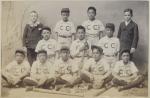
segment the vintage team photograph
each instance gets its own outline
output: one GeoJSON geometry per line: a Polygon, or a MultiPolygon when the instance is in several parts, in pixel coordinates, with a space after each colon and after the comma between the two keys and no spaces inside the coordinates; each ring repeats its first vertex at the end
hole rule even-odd
{"type": "Polygon", "coordinates": [[[53,0],[45,1],[27,1],[1,1],[1,97],[4,98],[108,98],[137,98],[148,98],[149,60],[149,1],[114,1],[102,1],[88,0],[74,1],[76,0],[68,1],[64,0],[58,1],[53,0]]]}

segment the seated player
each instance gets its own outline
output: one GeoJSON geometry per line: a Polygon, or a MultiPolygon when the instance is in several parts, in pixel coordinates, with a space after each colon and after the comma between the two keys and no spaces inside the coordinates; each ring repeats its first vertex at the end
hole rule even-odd
{"type": "Polygon", "coordinates": [[[113,36],[115,29],[115,25],[112,23],[107,23],[105,28],[106,34],[106,36],[105,36],[99,40],[98,45],[98,46],[102,47],[104,55],[104,57],[111,66],[112,68],[114,64],[118,59],[119,57],[118,53],[119,55],[120,44],[119,39],[113,36]]]}
{"type": "Polygon", "coordinates": [[[72,57],[74,62],[78,64],[76,65],[80,65],[81,69],[83,64],[89,57],[90,47],[90,46],[86,39],[85,38],[85,32],[86,32],[84,27],[82,26],[78,26],[77,29],[77,40],[73,41],[73,43],[71,45],[70,49],[70,53],[72,57]]]}
{"type": "Polygon", "coordinates": [[[35,51],[38,52],[39,50],[43,50],[47,51],[47,55],[49,55],[47,57],[50,62],[53,63],[54,63],[55,59],[56,52],[57,44],[56,40],[52,39],[51,36],[52,35],[51,30],[49,27],[45,27],[42,29],[42,33],[43,39],[39,41],[36,47],[35,51]]]}
{"type": "Polygon", "coordinates": [[[144,80],[144,76],[140,74],[139,73],[139,72],[134,63],[135,62],[130,61],[130,50],[124,50],[123,52],[122,50],[121,57],[122,55],[122,60],[121,60],[117,62],[116,63],[115,65],[112,73],[114,77],[113,82],[114,85],[119,86],[119,89],[118,90],[120,91],[129,89],[135,87],[140,86],[141,84],[144,80]]]}
{"type": "Polygon", "coordinates": [[[17,51],[16,49],[15,56],[15,60],[8,64],[4,70],[2,70],[2,86],[13,87],[18,87],[23,86],[22,80],[27,76],[29,75],[30,71],[30,65],[25,59],[25,51],[21,50],[23,49],[18,49],[17,51]]]}
{"type": "Polygon", "coordinates": [[[31,70],[30,77],[26,77],[24,80],[24,84],[30,87],[37,87],[42,88],[49,89],[51,82],[53,82],[54,78],[53,80],[54,72],[53,66],[47,59],[47,52],[44,50],[39,50],[37,54],[38,58],[33,64],[31,70]]]}
{"type": "Polygon", "coordinates": [[[103,59],[102,58],[103,51],[102,48],[94,45],[95,46],[90,47],[92,48],[93,58],[89,59],[85,64],[82,71],[81,76],[81,77],[85,82],[90,83],[91,83],[93,88],[95,89],[99,89],[106,86],[106,83],[110,82],[112,78],[109,64],[103,59]]]}
{"type": "MultiPolygon", "coordinates": [[[[72,87],[77,84],[81,81],[80,77],[78,75],[78,67],[76,66],[75,65],[72,60],[72,59],[69,58],[70,52],[68,47],[63,46],[62,48],[61,46],[60,53],[60,59],[57,61],[56,62],[54,65],[55,67],[55,84],[59,86],[55,86],[57,87],[61,86],[66,87],[72,87]]],[[[61,88],[56,88],[56,90],[58,90],[61,88]]]]}

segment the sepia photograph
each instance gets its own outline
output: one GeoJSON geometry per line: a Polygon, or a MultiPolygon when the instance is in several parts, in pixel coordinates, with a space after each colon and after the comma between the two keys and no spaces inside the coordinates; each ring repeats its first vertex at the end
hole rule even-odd
{"type": "Polygon", "coordinates": [[[94,0],[44,0],[38,1],[23,0],[17,1],[9,0],[7,1],[1,1],[1,66],[1,97],[4,98],[148,98],[149,92],[149,60],[149,1],[142,1],[110,0],[106,1],[94,0]]]}

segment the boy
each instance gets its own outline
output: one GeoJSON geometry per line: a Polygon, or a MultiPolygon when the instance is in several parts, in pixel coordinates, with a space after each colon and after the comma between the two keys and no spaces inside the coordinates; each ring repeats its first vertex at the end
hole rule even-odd
{"type": "MultiPolygon", "coordinates": [[[[72,63],[74,62],[69,58],[70,52],[68,47],[63,46],[62,48],[61,46],[60,53],[61,58],[57,61],[56,62],[54,65],[55,67],[55,83],[56,85],[60,84],[58,85],[63,85],[63,87],[72,87],[82,81],[81,80],[78,76],[77,73],[78,73],[78,69],[76,65],[72,63]]],[[[56,90],[59,90],[60,88],[59,89],[57,88],[56,90]]],[[[57,85],[56,87],[58,87],[57,85]]]]}
{"type": "Polygon", "coordinates": [[[87,13],[89,18],[90,19],[84,22],[83,23],[82,25],[86,28],[86,32],[87,34],[86,35],[87,39],[91,44],[92,45],[96,44],[94,43],[96,42],[101,38],[103,33],[104,27],[103,23],[99,20],[98,20],[95,18],[96,14],[96,8],[94,7],[89,7],[87,11],[87,13]]]}
{"type": "Polygon", "coordinates": [[[47,57],[50,62],[53,63],[54,63],[56,54],[57,42],[53,39],[51,39],[51,29],[49,27],[45,27],[42,29],[42,33],[43,39],[39,41],[36,47],[35,52],[39,52],[37,51],[42,50],[48,51],[47,52],[48,57],[47,57]]]}
{"type": "Polygon", "coordinates": [[[27,24],[26,25],[24,30],[23,39],[23,45],[26,49],[27,47],[27,57],[30,64],[31,66],[33,62],[34,61],[36,60],[36,54],[35,49],[38,42],[41,38],[41,31],[43,26],[38,20],[38,13],[35,11],[31,11],[30,14],[31,19],[29,23],[27,24]]]}
{"type": "Polygon", "coordinates": [[[132,56],[135,51],[137,47],[139,36],[138,25],[132,20],[133,14],[133,13],[132,9],[128,9],[130,8],[124,10],[124,17],[125,21],[121,23],[119,28],[117,37],[119,38],[120,42],[120,53],[124,50],[129,49],[130,51],[131,56],[130,59],[132,59],[132,56]]]}
{"type": "Polygon", "coordinates": [[[105,27],[106,35],[106,36],[99,40],[98,44],[101,48],[102,47],[104,55],[104,57],[111,66],[112,68],[113,66],[113,64],[117,61],[120,47],[120,43],[118,38],[114,37],[113,36],[115,29],[115,25],[112,23],[107,23],[105,27]]]}
{"type": "Polygon", "coordinates": [[[61,12],[62,20],[61,20],[58,22],[57,23],[54,29],[54,31],[56,34],[56,38],[60,46],[59,49],[61,46],[65,46],[70,47],[72,41],[74,40],[75,30],[74,24],[70,21],[69,21],[68,17],[69,19],[70,12],[69,8],[62,8],[61,12]]]}
{"type": "Polygon", "coordinates": [[[38,51],[37,55],[38,59],[33,63],[31,70],[30,77],[25,78],[24,80],[24,84],[30,87],[38,87],[42,88],[49,89],[50,85],[53,81],[54,79],[53,80],[54,75],[54,71],[52,70],[54,70],[53,66],[47,59],[47,52],[45,50],[42,50],[38,51]]]}
{"type": "Polygon", "coordinates": [[[120,86],[118,90],[120,91],[132,88],[140,85],[144,80],[144,79],[143,75],[139,74],[138,70],[135,65],[134,62],[130,61],[130,50],[123,50],[121,54],[122,60],[121,60],[117,62],[116,63],[115,65],[112,73],[114,77],[113,81],[114,85],[119,86],[120,86]]]}
{"type": "Polygon", "coordinates": [[[2,80],[4,80],[5,85],[2,84],[2,86],[15,87],[23,86],[22,81],[25,77],[29,75],[30,70],[30,66],[29,64],[25,59],[25,53],[22,49],[18,49],[17,51],[16,49],[15,56],[15,60],[8,64],[4,70],[2,72],[2,80]]]}
{"type": "Polygon", "coordinates": [[[85,38],[85,28],[82,26],[78,26],[77,29],[77,37],[78,39],[74,41],[73,42],[71,45],[70,49],[71,53],[71,55],[74,61],[79,65],[81,65],[80,68],[83,64],[81,63],[85,63],[83,62],[89,58],[89,56],[90,46],[86,39],[85,38]]]}
{"type": "Polygon", "coordinates": [[[102,86],[106,86],[106,82],[107,84],[110,80],[111,82],[112,77],[111,76],[110,67],[108,63],[103,58],[102,60],[102,55],[103,51],[102,48],[94,45],[92,47],[93,58],[92,58],[86,62],[84,66],[82,71],[81,78],[82,79],[86,82],[91,83],[93,88],[98,89],[104,87],[102,86]]]}

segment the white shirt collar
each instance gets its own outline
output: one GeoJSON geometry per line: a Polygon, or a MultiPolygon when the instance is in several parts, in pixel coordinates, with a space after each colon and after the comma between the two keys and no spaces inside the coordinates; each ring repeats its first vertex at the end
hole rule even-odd
{"type": "Polygon", "coordinates": [[[34,23],[31,22],[31,21],[28,23],[31,27],[35,27],[39,25],[40,23],[41,22],[37,21],[34,23]]]}
{"type": "Polygon", "coordinates": [[[131,21],[130,19],[129,21],[125,21],[125,25],[127,26],[131,21]]]}

